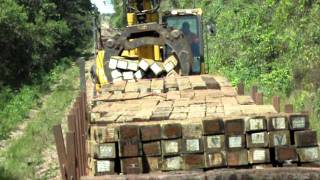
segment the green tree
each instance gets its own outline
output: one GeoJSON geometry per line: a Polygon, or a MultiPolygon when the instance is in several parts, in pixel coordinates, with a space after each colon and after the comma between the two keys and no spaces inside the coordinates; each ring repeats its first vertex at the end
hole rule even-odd
{"type": "Polygon", "coordinates": [[[92,18],[96,13],[89,0],[60,1],[56,0],[45,0],[41,1],[37,0],[32,1],[26,0],[0,0],[0,66],[0,80],[6,85],[20,86],[21,82],[30,82],[40,75],[52,68],[62,57],[71,56],[76,56],[89,46],[92,35],[92,18]]]}

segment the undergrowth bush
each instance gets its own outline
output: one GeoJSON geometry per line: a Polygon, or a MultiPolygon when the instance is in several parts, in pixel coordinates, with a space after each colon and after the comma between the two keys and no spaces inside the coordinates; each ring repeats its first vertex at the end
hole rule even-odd
{"type": "Polygon", "coordinates": [[[51,91],[50,87],[57,83],[63,78],[64,72],[70,65],[70,60],[66,58],[60,62],[64,62],[56,66],[53,70],[46,74],[44,74],[38,78],[34,80],[34,85],[23,85],[20,89],[16,91],[11,89],[7,87],[2,90],[0,94],[0,139],[4,139],[8,137],[11,131],[15,129],[19,123],[21,123],[28,115],[31,109],[35,107],[40,104],[40,98],[51,91]]]}

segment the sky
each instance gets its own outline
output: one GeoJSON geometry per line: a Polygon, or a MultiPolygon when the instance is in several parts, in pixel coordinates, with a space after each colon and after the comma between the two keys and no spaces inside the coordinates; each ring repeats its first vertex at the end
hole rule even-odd
{"type": "Polygon", "coordinates": [[[91,0],[91,3],[96,5],[98,9],[101,14],[107,14],[114,13],[114,9],[112,4],[112,0],[91,0]]]}

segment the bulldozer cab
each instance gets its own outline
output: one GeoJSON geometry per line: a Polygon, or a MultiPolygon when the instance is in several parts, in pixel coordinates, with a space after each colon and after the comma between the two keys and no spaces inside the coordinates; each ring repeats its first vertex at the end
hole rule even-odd
{"type": "MultiPolygon", "coordinates": [[[[202,18],[202,9],[179,9],[177,10],[173,10],[169,12],[165,12],[165,14],[162,18],[162,23],[169,27],[182,31],[188,42],[191,48],[192,52],[193,59],[192,66],[192,74],[204,74],[204,45],[203,41],[202,18]]],[[[166,55],[170,54],[170,48],[166,48],[166,55]]]]}

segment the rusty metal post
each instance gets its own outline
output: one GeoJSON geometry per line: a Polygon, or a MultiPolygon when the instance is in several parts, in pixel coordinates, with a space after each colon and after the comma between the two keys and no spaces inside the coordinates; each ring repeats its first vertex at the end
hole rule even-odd
{"type": "Polygon", "coordinates": [[[61,176],[63,180],[67,180],[67,172],[68,174],[67,167],[67,160],[66,149],[65,147],[63,135],[61,125],[57,125],[53,127],[54,139],[55,139],[56,147],[57,150],[60,167],[61,176]]]}
{"type": "Polygon", "coordinates": [[[67,153],[68,163],[68,180],[75,180],[80,178],[76,176],[76,160],[75,143],[75,133],[73,132],[68,132],[66,136],[67,153]]]}
{"type": "Polygon", "coordinates": [[[240,82],[237,87],[237,91],[238,95],[244,95],[244,83],[242,82],[240,82]]]}
{"type": "Polygon", "coordinates": [[[279,96],[275,96],[272,98],[272,102],[275,109],[278,113],[281,111],[280,106],[280,97],[279,96]]]}
{"type": "Polygon", "coordinates": [[[256,95],[255,100],[257,105],[263,105],[264,104],[263,97],[263,93],[256,93],[256,95]]]}
{"type": "Polygon", "coordinates": [[[256,102],[256,94],[258,91],[258,90],[257,86],[254,86],[252,87],[251,96],[254,102],[256,102]]]}
{"type": "Polygon", "coordinates": [[[294,108],[292,104],[286,104],[285,107],[285,113],[293,113],[294,112],[294,108]]]}

